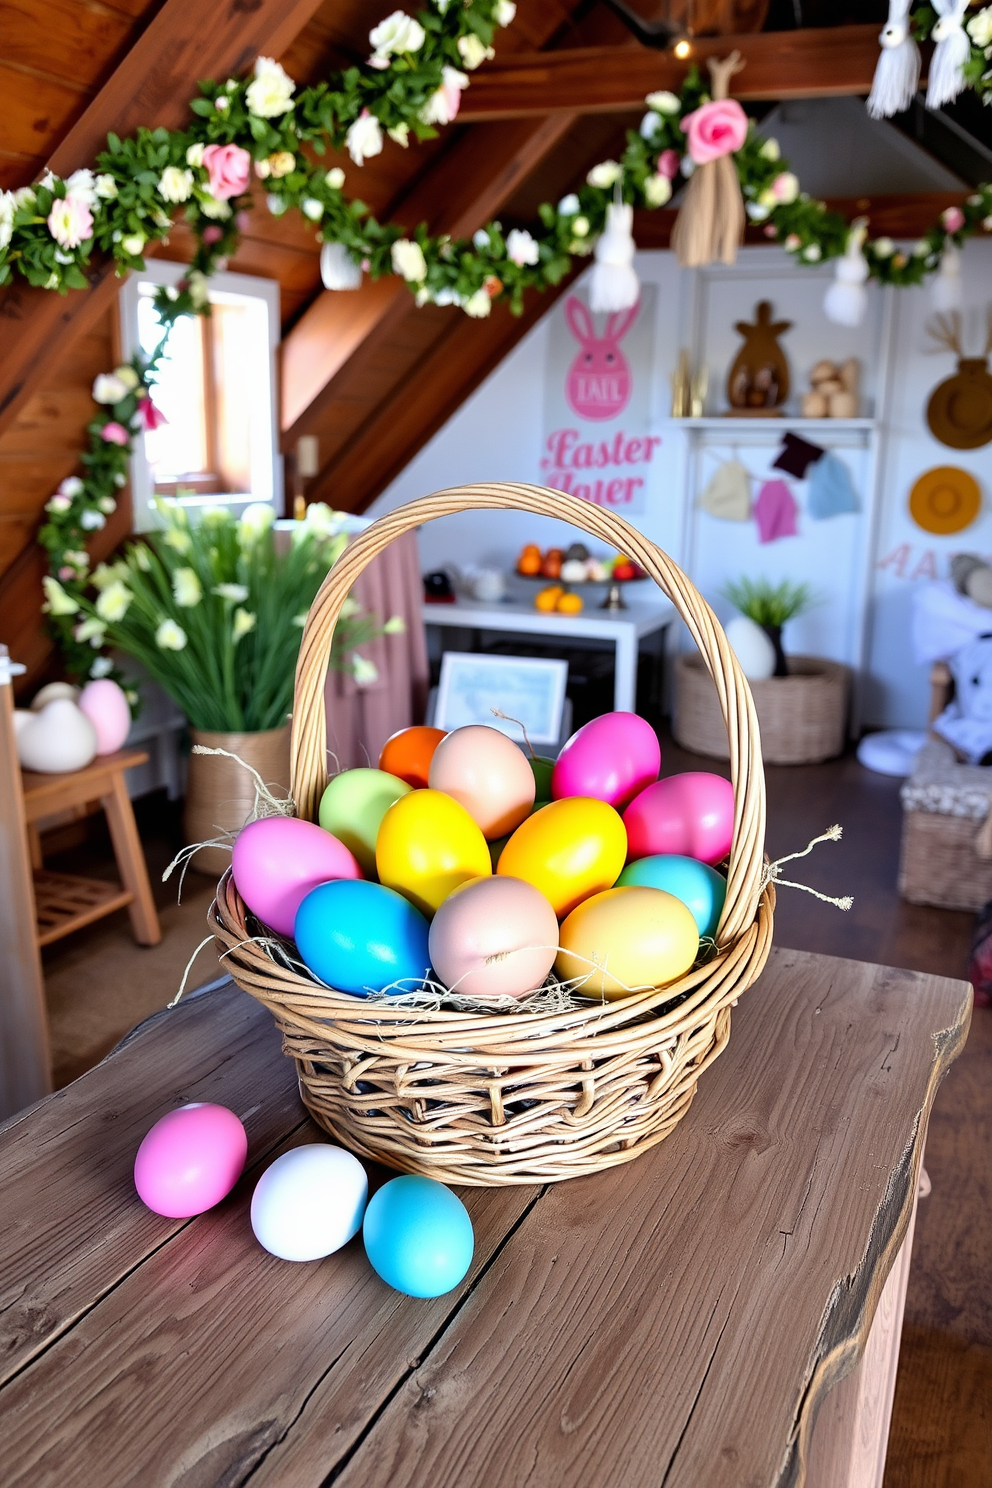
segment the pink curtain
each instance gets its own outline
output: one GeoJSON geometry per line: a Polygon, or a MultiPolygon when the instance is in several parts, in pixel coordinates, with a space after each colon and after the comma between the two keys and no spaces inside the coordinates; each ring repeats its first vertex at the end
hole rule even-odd
{"type": "Polygon", "coordinates": [[[379,673],[376,681],[361,687],[350,674],[329,671],[325,685],[329,771],[335,769],[335,755],[340,769],[376,764],[383,744],[395,731],[423,720],[429,681],[425,634],[421,616],[422,585],[416,535],[408,532],[394,542],[369,565],[357,581],[353,593],[360,606],[384,622],[396,614],[403,618],[406,628],[403,634],[383,636],[362,646],[359,653],[373,663],[379,673]]]}

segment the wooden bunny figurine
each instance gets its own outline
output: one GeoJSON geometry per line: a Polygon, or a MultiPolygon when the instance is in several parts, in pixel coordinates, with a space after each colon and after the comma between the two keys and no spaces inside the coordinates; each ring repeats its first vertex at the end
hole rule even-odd
{"type": "Polygon", "coordinates": [[[789,372],[787,360],[777,338],[792,327],[791,321],[772,322],[772,304],[762,300],[756,307],[755,323],[737,322],[735,328],[745,341],[730,369],[727,386],[728,396],[732,411],[737,414],[760,416],[776,415],[781,409],[789,395],[789,372]]]}

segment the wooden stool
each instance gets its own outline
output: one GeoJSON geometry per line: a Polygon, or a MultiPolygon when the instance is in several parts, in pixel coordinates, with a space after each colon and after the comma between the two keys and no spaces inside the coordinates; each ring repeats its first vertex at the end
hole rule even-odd
{"type": "Polygon", "coordinates": [[[122,907],[128,908],[135,940],[144,945],[156,945],[162,937],[137,827],[123,772],[147,761],[147,752],[126,749],[95,758],[86,768],[71,773],[47,774],[22,770],[25,810],[34,876],[38,944],[42,947],[122,907]],[[65,811],[87,814],[97,804],[105,811],[122,886],[95,879],[47,872],[43,868],[37,822],[65,811]]]}

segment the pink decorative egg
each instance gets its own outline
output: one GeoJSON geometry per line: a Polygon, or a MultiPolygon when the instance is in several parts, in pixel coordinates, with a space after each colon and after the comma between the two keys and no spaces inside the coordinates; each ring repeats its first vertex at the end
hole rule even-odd
{"type": "Polygon", "coordinates": [[[678,854],[712,864],[719,862],[731,849],[734,815],[733,790],[729,780],[708,772],[686,772],[662,779],[643,789],[622,815],[628,838],[628,862],[655,854],[678,854]]]}
{"type": "Polygon", "coordinates": [[[253,821],[239,833],[233,848],[232,871],[235,886],[250,910],[267,926],[280,935],[292,938],[296,913],[302,901],[312,889],[330,880],[363,878],[361,867],[351,851],[335,836],[315,824],[298,818],[276,816],[253,821]]]}
{"type": "Polygon", "coordinates": [[[577,796],[599,799],[619,809],[657,778],[661,767],[661,748],[655,731],[647,721],[635,713],[616,711],[597,717],[576,731],[562,749],[552,773],[551,794],[554,799],[577,796]]]}
{"type": "Polygon", "coordinates": [[[558,920],[550,903],[534,886],[517,878],[495,876],[468,881],[442,902],[431,924],[429,940],[430,959],[438,976],[451,990],[471,997],[522,996],[540,987],[550,971],[558,950],[558,920]]]}
{"type": "Polygon", "coordinates": [[[169,1218],[184,1218],[203,1213],[221,1201],[234,1187],[243,1170],[247,1154],[247,1137],[240,1119],[226,1107],[210,1103],[192,1103],[173,1110],[156,1122],[143,1139],[135,1158],[134,1179],[136,1190],[143,1203],[154,1212],[169,1218]]]}
{"type": "Polygon", "coordinates": [[[94,726],[97,734],[97,755],[103,755],[115,752],[123,746],[131,727],[131,711],[124,692],[116,682],[109,678],[90,681],[82,690],[76,704],[94,726]]]}

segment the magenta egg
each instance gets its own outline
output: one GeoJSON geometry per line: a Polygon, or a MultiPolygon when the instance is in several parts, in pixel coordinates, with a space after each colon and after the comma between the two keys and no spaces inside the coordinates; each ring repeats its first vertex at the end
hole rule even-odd
{"type": "Polygon", "coordinates": [[[111,677],[90,681],[82,690],[78,698],[78,707],[94,726],[97,734],[97,754],[103,755],[115,752],[122,747],[130,731],[131,723],[131,712],[124,691],[111,677]]]}
{"type": "Polygon", "coordinates": [[[240,1119],[226,1107],[210,1103],[190,1103],[168,1113],[153,1125],[139,1146],[134,1165],[134,1183],[140,1199],[151,1211],[170,1218],[187,1218],[212,1208],[232,1190],[243,1170],[247,1154],[247,1135],[240,1119]]]}
{"type": "Polygon", "coordinates": [[[554,766],[551,785],[552,799],[578,796],[598,799],[620,809],[658,777],[661,765],[661,748],[655,731],[645,719],[633,712],[615,711],[597,717],[577,730],[566,743],[554,766]]]}
{"type": "Polygon", "coordinates": [[[640,792],[622,815],[628,838],[628,862],[655,854],[679,854],[710,864],[718,863],[729,852],[733,835],[734,805],[733,789],[729,781],[710,772],[685,772],[657,781],[640,792]]]}
{"type": "Polygon", "coordinates": [[[356,858],[339,839],[316,824],[298,818],[275,816],[249,823],[239,834],[233,847],[232,872],[235,886],[250,910],[266,925],[280,935],[292,938],[296,913],[305,896],[319,884],[338,879],[360,879],[364,876],[356,858]]]}

